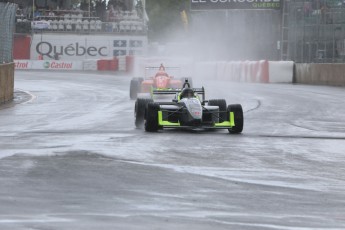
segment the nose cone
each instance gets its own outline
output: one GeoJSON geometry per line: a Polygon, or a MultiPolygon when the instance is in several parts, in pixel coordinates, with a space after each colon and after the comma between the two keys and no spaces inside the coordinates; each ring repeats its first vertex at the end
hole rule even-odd
{"type": "Polygon", "coordinates": [[[169,80],[168,78],[162,76],[158,76],[157,78],[156,76],[156,87],[159,88],[167,88],[169,80]]]}
{"type": "Polygon", "coordinates": [[[186,100],[186,106],[192,118],[196,120],[201,120],[202,116],[202,106],[200,102],[200,101],[195,98],[190,99],[186,100]]]}

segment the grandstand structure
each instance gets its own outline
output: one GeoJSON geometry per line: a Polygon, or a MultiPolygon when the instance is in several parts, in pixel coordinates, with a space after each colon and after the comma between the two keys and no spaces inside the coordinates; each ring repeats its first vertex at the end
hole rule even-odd
{"type": "Polygon", "coordinates": [[[281,59],[286,60],[292,60],[298,63],[345,63],[345,1],[339,0],[290,0],[288,1],[284,1],[282,12],[282,24],[281,29],[282,33],[281,46],[281,59]]]}
{"type": "MultiPolygon", "coordinates": [[[[16,26],[14,40],[14,59],[19,60],[64,60],[72,61],[94,59],[116,58],[117,56],[136,55],[142,55],[146,53],[147,45],[147,20],[142,8],[136,7],[133,0],[109,0],[106,7],[105,1],[98,0],[96,1],[87,1],[97,4],[90,7],[84,7],[78,4],[65,8],[52,8],[46,4],[42,7],[38,8],[27,5],[21,8],[19,3],[16,15],[16,26]],[[133,4],[123,4],[129,2],[133,4]]],[[[59,1],[65,5],[67,1],[59,1]]],[[[42,2],[53,2],[48,0],[42,2]]],[[[84,0],[80,3],[87,3],[84,0]]]]}
{"type": "Polygon", "coordinates": [[[57,16],[37,16],[32,20],[18,16],[16,20],[16,33],[28,33],[35,32],[33,33],[55,32],[62,33],[66,32],[71,33],[92,33],[96,32],[109,33],[133,33],[146,34],[147,28],[145,21],[139,17],[136,11],[121,11],[117,16],[110,20],[102,21],[99,17],[93,16],[85,16],[81,13],[73,13],[67,12],[61,15],[57,16]]]}

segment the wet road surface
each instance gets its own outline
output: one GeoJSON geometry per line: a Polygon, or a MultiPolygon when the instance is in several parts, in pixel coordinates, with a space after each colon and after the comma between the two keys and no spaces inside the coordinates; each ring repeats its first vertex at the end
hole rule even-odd
{"type": "Polygon", "coordinates": [[[129,100],[129,77],[105,73],[76,73],[32,71],[17,71],[15,75],[15,101],[0,107],[0,229],[8,230],[123,229],[303,229],[345,229],[345,125],[344,88],[282,84],[247,84],[193,79],[195,87],[205,86],[207,99],[226,99],[229,104],[242,104],[244,111],[244,129],[242,135],[231,135],[226,130],[212,131],[186,131],[166,130],[151,134],[135,128],[133,115],[134,101],[129,100]]]}

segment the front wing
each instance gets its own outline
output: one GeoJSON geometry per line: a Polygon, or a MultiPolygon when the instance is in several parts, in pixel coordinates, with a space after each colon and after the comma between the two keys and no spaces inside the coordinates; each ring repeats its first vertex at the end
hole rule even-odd
{"type": "Polygon", "coordinates": [[[162,111],[158,111],[158,125],[163,128],[186,128],[195,129],[199,128],[203,129],[230,129],[235,126],[234,112],[230,112],[229,121],[220,122],[218,123],[214,123],[211,125],[203,125],[203,124],[196,126],[184,126],[179,123],[181,122],[172,122],[165,120],[163,120],[163,116],[162,111]]]}

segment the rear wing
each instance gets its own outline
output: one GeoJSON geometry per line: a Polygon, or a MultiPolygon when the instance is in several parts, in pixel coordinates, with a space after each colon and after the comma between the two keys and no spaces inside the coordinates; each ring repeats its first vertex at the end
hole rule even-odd
{"type": "MultiPolygon", "coordinates": [[[[152,67],[145,67],[145,70],[158,70],[161,68],[159,67],[156,66],[152,67]]],[[[165,70],[175,70],[182,69],[180,67],[164,67],[165,70]]]]}
{"type": "MultiPolygon", "coordinates": [[[[173,95],[177,93],[179,93],[184,89],[182,88],[168,88],[164,89],[156,88],[152,88],[152,91],[151,91],[153,95],[173,95]]],[[[205,92],[204,87],[200,88],[192,88],[193,91],[199,95],[202,95],[202,101],[205,101],[205,92]]]]}
{"type": "MultiPolygon", "coordinates": [[[[151,76],[151,73],[154,74],[161,68],[156,66],[150,67],[152,66],[148,66],[146,67],[145,68],[145,77],[151,76]]],[[[165,72],[169,73],[169,71],[178,70],[176,71],[181,71],[181,68],[179,67],[164,67],[165,71],[165,72]]],[[[176,72],[175,73],[176,75],[176,72]]]]}

